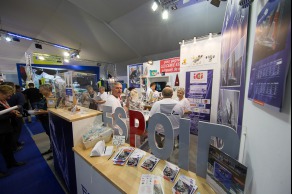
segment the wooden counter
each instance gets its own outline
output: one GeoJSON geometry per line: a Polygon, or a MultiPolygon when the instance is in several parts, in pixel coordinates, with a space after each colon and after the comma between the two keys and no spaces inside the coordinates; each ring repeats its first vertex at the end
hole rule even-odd
{"type": "Polygon", "coordinates": [[[102,115],[102,112],[95,110],[90,109],[78,106],[79,109],[80,107],[80,111],[75,112],[77,113],[72,114],[71,111],[68,110],[68,106],[66,109],[61,108],[55,109],[57,108],[49,108],[48,111],[53,114],[60,117],[69,122],[72,122],[81,120],[92,117],[102,115]]]}
{"type": "MultiPolygon", "coordinates": [[[[122,193],[137,194],[139,189],[141,174],[150,174],[161,175],[166,162],[163,160],[159,161],[152,173],[140,167],[142,163],[149,154],[148,153],[142,158],[137,167],[119,166],[113,164],[112,159],[116,153],[108,160],[109,156],[97,157],[89,157],[92,148],[85,150],[82,145],[78,145],[72,149],[75,153],[75,162],[80,156],[80,160],[84,160],[87,164],[80,165],[79,170],[76,162],[76,175],[78,176],[78,169],[79,171],[79,175],[84,177],[81,178],[81,183],[78,183],[78,177],[77,178],[77,185],[83,186],[79,188],[77,193],[82,193],[82,191],[87,190],[88,193],[102,193],[102,189],[110,191],[110,188],[102,188],[106,183],[106,181],[112,185],[117,191],[111,193],[122,193]],[[98,186],[98,181],[95,182],[92,177],[94,177],[92,170],[94,170],[105,179],[104,183],[98,186]],[[92,174],[85,176],[81,174],[87,173],[86,172],[92,174]],[[90,177],[86,177],[91,176],[91,181],[82,180],[87,178],[90,180],[90,177]],[[86,167],[90,168],[89,171],[86,171],[86,167]],[[91,190],[87,189],[92,186],[91,190]]],[[[162,179],[164,183],[164,190],[165,194],[172,194],[172,188],[180,175],[185,175],[195,179],[198,186],[198,189],[196,193],[200,192],[202,194],[211,194],[215,193],[206,182],[206,180],[196,176],[194,173],[180,169],[180,171],[174,183],[170,182],[166,180],[162,179]]],[[[109,187],[109,184],[106,186],[109,187]]]]}

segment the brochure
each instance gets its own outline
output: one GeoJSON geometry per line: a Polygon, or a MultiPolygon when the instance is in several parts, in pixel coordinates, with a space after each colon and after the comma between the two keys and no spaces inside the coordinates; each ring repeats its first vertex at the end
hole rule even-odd
{"type": "Polygon", "coordinates": [[[131,155],[128,160],[127,165],[127,166],[136,167],[137,167],[139,162],[144,155],[146,154],[145,151],[143,151],[139,149],[135,149],[135,150],[131,155]]]}
{"type": "Polygon", "coordinates": [[[155,167],[159,161],[160,159],[154,156],[155,155],[151,155],[149,156],[148,156],[142,164],[141,167],[147,170],[152,172],[155,167]]]}
{"type": "Polygon", "coordinates": [[[154,175],[147,174],[143,174],[141,177],[139,189],[138,194],[164,194],[163,185],[163,183],[161,177],[154,175]]]}
{"type": "Polygon", "coordinates": [[[114,164],[119,165],[123,165],[125,164],[127,160],[133,152],[135,148],[131,147],[124,147],[120,148],[120,149],[113,159],[114,164]]]}
{"type": "Polygon", "coordinates": [[[166,162],[166,164],[162,172],[162,174],[163,178],[169,181],[174,182],[176,177],[179,172],[180,168],[177,166],[168,162],[166,162]]]}
{"type": "Polygon", "coordinates": [[[182,175],[181,175],[178,180],[175,184],[173,188],[172,189],[173,194],[191,194],[195,193],[195,192],[198,188],[198,187],[195,180],[189,177],[182,175]]]}

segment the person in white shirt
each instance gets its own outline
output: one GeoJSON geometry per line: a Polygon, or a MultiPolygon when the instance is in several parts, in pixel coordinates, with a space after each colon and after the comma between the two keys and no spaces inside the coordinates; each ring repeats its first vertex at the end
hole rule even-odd
{"type": "Polygon", "coordinates": [[[114,114],[116,108],[118,107],[122,107],[120,99],[120,97],[122,93],[122,84],[118,82],[114,83],[112,90],[112,94],[108,96],[108,99],[107,97],[105,104],[104,102],[104,106],[111,106],[112,108],[112,114],[114,114]]]}
{"type": "MultiPolygon", "coordinates": [[[[154,103],[149,114],[150,118],[151,117],[156,113],[163,113],[167,115],[171,122],[174,128],[178,128],[179,126],[179,121],[180,119],[183,115],[183,107],[176,100],[172,99],[173,93],[173,89],[169,87],[165,87],[162,92],[163,98],[161,101],[158,101],[154,103]]],[[[163,147],[163,143],[162,138],[164,138],[164,130],[162,126],[161,125],[156,128],[156,139],[159,147],[163,147]]]]}
{"type": "Polygon", "coordinates": [[[158,90],[157,92],[156,89],[156,82],[155,84],[154,82],[150,84],[150,88],[147,89],[147,91],[146,95],[147,101],[151,102],[156,101],[155,98],[156,100],[159,96],[158,90]]]}
{"type": "Polygon", "coordinates": [[[81,100],[82,106],[90,109],[97,110],[97,106],[95,102],[95,101],[97,98],[97,93],[94,91],[92,86],[91,85],[87,85],[89,86],[86,86],[87,91],[82,94],[81,100]]]}
{"type": "Polygon", "coordinates": [[[185,93],[185,92],[184,88],[179,88],[177,91],[177,96],[179,100],[179,102],[182,106],[184,111],[185,116],[186,115],[191,113],[191,108],[190,103],[188,99],[184,97],[185,93]]]}
{"type": "Polygon", "coordinates": [[[106,101],[108,97],[107,93],[105,91],[105,87],[101,86],[100,88],[99,86],[99,91],[98,100],[94,101],[98,104],[98,109],[99,111],[103,111],[103,105],[106,101]]]}

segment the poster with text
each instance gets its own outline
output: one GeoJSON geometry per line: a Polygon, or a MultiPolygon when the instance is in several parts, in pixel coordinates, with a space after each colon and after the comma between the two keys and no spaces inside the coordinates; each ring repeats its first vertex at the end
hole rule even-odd
{"type": "MultiPolygon", "coordinates": [[[[217,123],[227,125],[232,127],[237,133],[240,139],[241,135],[241,127],[237,127],[242,125],[243,111],[245,87],[246,63],[246,51],[247,35],[248,25],[249,7],[244,8],[239,5],[240,0],[234,0],[232,1],[228,1],[223,25],[222,32],[221,61],[220,85],[219,100],[217,115],[217,123]]],[[[219,139],[218,142],[222,142],[219,139]]],[[[220,143],[216,144],[220,146],[220,143]]]]}
{"type": "Polygon", "coordinates": [[[140,88],[140,77],[143,73],[143,64],[136,64],[134,65],[129,65],[128,70],[129,68],[129,87],[140,88]]]}
{"type": "Polygon", "coordinates": [[[258,16],[257,21],[256,35],[255,37],[253,57],[248,94],[248,98],[256,103],[273,109],[279,111],[281,110],[283,97],[285,92],[285,88],[287,75],[291,61],[291,0],[276,0],[274,1],[268,1],[262,9],[258,16]]]}
{"type": "Polygon", "coordinates": [[[198,122],[201,121],[210,122],[211,110],[212,85],[213,83],[213,70],[207,70],[205,71],[198,71],[186,72],[186,92],[185,96],[187,97],[190,102],[192,113],[190,114],[191,124],[191,134],[198,135],[198,122]]]}
{"type": "Polygon", "coordinates": [[[160,61],[160,73],[171,73],[180,72],[180,58],[178,57],[174,58],[166,59],[160,61]]]}

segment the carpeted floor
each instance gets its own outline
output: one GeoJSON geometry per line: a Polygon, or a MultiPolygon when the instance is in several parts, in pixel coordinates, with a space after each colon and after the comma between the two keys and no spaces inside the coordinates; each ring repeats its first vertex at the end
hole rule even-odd
{"type": "MultiPolygon", "coordinates": [[[[40,132],[39,125],[35,121],[32,123],[34,127],[28,125],[24,126],[22,132],[20,140],[25,142],[24,148],[14,154],[17,161],[22,161],[26,162],[26,165],[9,169],[8,171],[10,175],[7,177],[0,179],[0,193],[3,194],[40,194],[38,193],[45,194],[64,194],[65,192],[53,173],[48,164],[42,155],[31,135],[32,131],[36,132],[36,131],[40,132]],[[33,128],[38,126],[38,129],[33,128]]],[[[0,162],[1,170],[3,170],[3,158],[0,162]]],[[[46,151],[48,148],[48,144],[47,147],[44,147],[42,151],[46,151]]],[[[46,141],[48,142],[48,138],[46,141]]]]}

